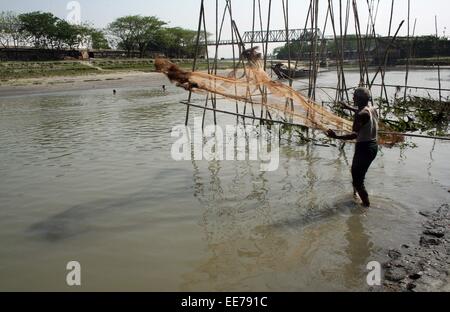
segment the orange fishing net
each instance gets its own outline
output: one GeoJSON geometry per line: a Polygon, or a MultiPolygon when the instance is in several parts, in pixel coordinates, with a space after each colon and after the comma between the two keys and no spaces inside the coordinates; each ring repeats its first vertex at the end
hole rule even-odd
{"type": "Polygon", "coordinates": [[[202,72],[188,72],[181,69],[175,64],[166,59],[159,59],[155,60],[155,66],[156,70],[167,75],[172,82],[177,82],[179,86],[183,87],[197,93],[202,92],[210,92],[222,96],[226,98],[256,105],[262,105],[272,113],[292,117],[294,122],[305,126],[311,128],[319,129],[325,131],[331,128],[332,129],[352,131],[352,122],[335,115],[321,106],[315,103],[290,87],[280,82],[272,81],[263,68],[260,54],[256,53],[256,48],[244,51],[243,56],[247,59],[247,63],[241,69],[233,71],[226,76],[213,75],[202,72]]]}
{"type": "Polygon", "coordinates": [[[244,51],[242,55],[247,62],[243,64],[242,68],[232,71],[226,76],[213,75],[203,72],[189,72],[183,70],[169,60],[160,58],[155,60],[155,67],[157,71],[165,74],[172,82],[176,81],[177,85],[193,92],[200,93],[208,92],[231,99],[254,105],[261,105],[273,114],[286,118],[290,118],[293,123],[300,124],[309,128],[318,129],[325,131],[329,129],[352,132],[353,122],[340,117],[329,111],[289,86],[271,79],[263,68],[261,54],[257,53],[257,47],[244,51]]]}

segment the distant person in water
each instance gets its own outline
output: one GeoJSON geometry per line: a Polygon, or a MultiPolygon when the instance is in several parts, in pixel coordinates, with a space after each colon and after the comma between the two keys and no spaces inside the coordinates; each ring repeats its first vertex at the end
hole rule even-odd
{"type": "Polygon", "coordinates": [[[166,92],[166,86],[164,85],[162,85],[162,91],[165,92],[166,92]]]}
{"type": "Polygon", "coordinates": [[[113,95],[116,95],[116,90],[114,88],[113,93],[113,95]]]}
{"type": "Polygon", "coordinates": [[[351,170],[355,195],[357,192],[364,206],[370,207],[370,203],[369,196],[364,184],[365,177],[368,170],[378,152],[378,147],[377,143],[378,137],[378,115],[376,111],[369,103],[371,99],[370,92],[368,89],[360,87],[355,90],[353,100],[357,108],[344,104],[345,108],[355,112],[355,116],[353,126],[353,131],[351,134],[339,136],[332,130],[328,130],[327,134],[331,138],[345,140],[356,140],[355,152],[351,170]]]}

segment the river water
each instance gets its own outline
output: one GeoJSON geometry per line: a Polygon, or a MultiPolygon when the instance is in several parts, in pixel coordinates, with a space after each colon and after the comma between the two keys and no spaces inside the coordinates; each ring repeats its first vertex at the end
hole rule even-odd
{"type": "MultiPolygon", "coordinates": [[[[257,291],[366,290],[367,262],[385,260],[386,249],[418,241],[421,221],[420,210],[433,210],[450,200],[450,143],[421,139],[408,140],[419,145],[415,148],[382,148],[367,176],[367,185],[374,205],[366,212],[353,201],[350,174],[353,146],[348,143],[344,149],[307,144],[281,143],[279,169],[272,172],[261,172],[257,161],[173,161],[170,152],[174,140],[171,136],[171,127],[185,123],[185,106],[178,101],[186,99],[187,94],[171,85],[166,93],[159,91],[159,82],[146,87],[132,86],[120,89],[116,96],[108,89],[20,96],[0,97],[0,290],[169,291],[257,291]],[[76,259],[81,265],[82,287],[74,289],[66,285],[66,263],[76,259]]],[[[435,87],[437,74],[433,71],[412,71],[410,84],[435,87]]],[[[335,84],[335,73],[320,74],[319,85],[335,84]]],[[[218,114],[219,125],[234,124],[235,118],[218,114]]],[[[402,83],[403,73],[394,71],[387,74],[396,83],[402,83]]],[[[450,87],[450,70],[442,72],[443,87],[450,87]]],[[[358,74],[349,72],[348,81],[357,83],[358,74]]],[[[201,115],[197,109],[192,114],[201,115]]]]}

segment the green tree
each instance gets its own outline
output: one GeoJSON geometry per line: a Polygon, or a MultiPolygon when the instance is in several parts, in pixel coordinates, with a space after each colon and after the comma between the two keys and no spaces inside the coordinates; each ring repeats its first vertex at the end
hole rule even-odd
{"type": "Polygon", "coordinates": [[[91,24],[85,23],[85,24],[78,26],[78,33],[79,43],[89,48],[94,49],[110,49],[108,41],[103,30],[97,29],[91,24]]]}
{"type": "Polygon", "coordinates": [[[24,39],[23,33],[21,31],[22,26],[17,14],[11,11],[5,12],[0,12],[0,43],[4,48],[11,46],[17,48],[24,39]]]}
{"type": "Polygon", "coordinates": [[[21,23],[21,27],[20,31],[28,35],[28,38],[34,42],[35,47],[42,47],[44,48],[53,47],[53,40],[57,34],[57,28],[56,24],[59,19],[51,13],[45,13],[38,11],[35,12],[27,13],[19,15],[19,19],[21,23]]]}
{"type": "Polygon", "coordinates": [[[158,30],[166,23],[153,16],[146,16],[134,15],[132,16],[126,16],[117,19],[108,26],[109,33],[116,39],[118,46],[126,50],[129,57],[132,50],[138,50],[142,58],[149,45],[154,39],[158,30]]]}
{"type": "Polygon", "coordinates": [[[83,39],[81,35],[83,30],[81,26],[74,25],[70,24],[64,20],[58,19],[53,30],[53,33],[49,34],[50,38],[54,44],[51,44],[59,49],[67,47],[72,49],[79,45],[81,40],[83,39]]]}
{"type": "MultiPolygon", "coordinates": [[[[183,58],[190,58],[194,57],[196,48],[197,35],[197,31],[195,31],[178,27],[172,28],[161,28],[154,37],[154,40],[149,44],[149,49],[163,53],[170,57],[183,58]]],[[[199,55],[203,55],[206,51],[205,47],[202,44],[199,48],[199,55]]],[[[203,31],[200,36],[200,42],[204,41],[205,37],[203,31]]]]}
{"type": "Polygon", "coordinates": [[[79,25],[73,25],[64,20],[58,18],[51,13],[37,11],[37,12],[26,13],[18,16],[20,27],[19,31],[27,36],[28,40],[33,43],[35,47],[46,48],[58,48],[56,49],[68,48],[72,49],[76,48],[81,44],[86,44],[90,40],[97,45],[105,46],[105,42],[106,40],[101,32],[96,30],[87,24],[79,25]]]}
{"type": "Polygon", "coordinates": [[[92,48],[95,49],[110,49],[110,47],[108,41],[105,36],[104,32],[100,30],[94,29],[92,29],[90,33],[92,44],[92,48]]]}

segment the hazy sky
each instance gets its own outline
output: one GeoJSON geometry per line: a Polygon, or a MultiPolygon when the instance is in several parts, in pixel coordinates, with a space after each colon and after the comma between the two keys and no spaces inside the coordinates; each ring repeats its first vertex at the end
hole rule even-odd
{"type": "MultiPolygon", "coordinates": [[[[103,27],[118,17],[131,14],[154,15],[165,21],[169,22],[169,26],[179,26],[192,29],[197,29],[200,0],[102,0],[79,0],[81,11],[81,20],[90,22],[99,27],[103,27]]],[[[435,18],[437,14],[439,34],[450,34],[450,0],[411,0],[411,33],[413,28],[414,21],[417,17],[416,34],[435,34],[435,18]]],[[[66,7],[70,1],[64,0],[0,0],[0,11],[12,10],[17,12],[42,11],[49,11],[62,18],[66,18],[69,12],[66,7]]],[[[233,14],[240,32],[252,29],[252,12],[253,0],[233,0],[233,14]]],[[[289,20],[290,28],[303,28],[308,8],[309,0],[289,0],[289,20]]],[[[375,4],[379,1],[379,7],[376,28],[377,33],[384,35],[388,32],[391,0],[375,0],[375,4]]],[[[271,29],[284,29],[281,0],[272,0],[271,29]]],[[[407,20],[407,0],[395,0],[395,7],[393,23],[394,32],[403,19],[407,20]]],[[[205,0],[207,19],[207,28],[210,33],[215,34],[215,0],[205,0]]],[[[368,15],[367,0],[357,0],[362,27],[365,31],[368,15]]],[[[320,11],[319,9],[320,28],[323,29],[328,0],[319,0],[320,11]]],[[[269,0],[261,0],[264,29],[267,22],[267,11],[269,0]]],[[[221,38],[227,39],[230,35],[230,26],[228,22],[221,38]]],[[[220,16],[223,11],[225,0],[219,0],[220,16]]],[[[339,0],[334,0],[336,18],[338,18],[338,6],[339,0]]],[[[406,35],[407,31],[406,23],[399,35],[406,35]]],[[[354,32],[353,17],[350,23],[350,32],[354,32]]],[[[329,23],[325,32],[331,34],[332,29],[329,23]]],[[[345,4],[347,0],[341,0],[345,4]]]]}

